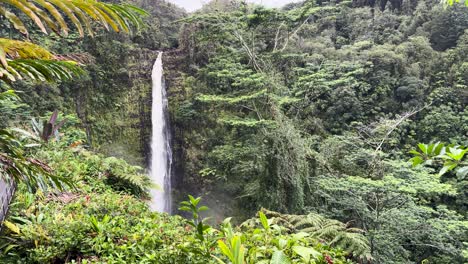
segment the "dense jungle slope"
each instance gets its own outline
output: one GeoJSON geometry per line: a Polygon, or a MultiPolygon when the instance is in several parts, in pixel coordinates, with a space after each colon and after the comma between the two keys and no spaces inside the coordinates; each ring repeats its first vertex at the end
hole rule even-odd
{"type": "Polygon", "coordinates": [[[441,256],[433,263],[448,263],[462,261],[447,255],[466,241],[466,222],[458,222],[457,231],[445,229],[446,225],[465,218],[467,205],[466,179],[449,173],[439,177],[430,169],[411,169],[407,161],[411,156],[407,153],[419,143],[441,142],[466,145],[468,136],[467,83],[468,12],[462,5],[447,9],[437,1],[402,1],[398,8],[393,8],[390,2],[382,9],[345,1],[334,4],[328,1],[291,4],[281,10],[247,6],[241,2],[226,1],[209,6],[182,21],[179,47],[183,52],[183,79],[176,87],[171,86],[171,109],[177,149],[183,153],[183,173],[177,176],[178,192],[202,194],[220,218],[227,215],[248,216],[262,207],[286,213],[318,212],[366,230],[373,254],[380,263],[418,263],[429,256],[441,256]],[[453,248],[446,248],[449,239],[453,248]]]}

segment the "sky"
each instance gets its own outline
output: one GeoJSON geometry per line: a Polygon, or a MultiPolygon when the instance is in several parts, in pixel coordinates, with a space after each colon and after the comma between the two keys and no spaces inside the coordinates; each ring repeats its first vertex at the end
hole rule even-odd
{"type": "MultiPolygon", "coordinates": [[[[170,0],[168,1],[176,4],[181,7],[183,7],[188,11],[193,11],[199,8],[205,3],[209,1],[210,0],[170,0]]],[[[288,3],[293,2],[297,2],[300,0],[249,0],[249,2],[252,2],[261,4],[272,7],[280,7],[288,3]]]]}

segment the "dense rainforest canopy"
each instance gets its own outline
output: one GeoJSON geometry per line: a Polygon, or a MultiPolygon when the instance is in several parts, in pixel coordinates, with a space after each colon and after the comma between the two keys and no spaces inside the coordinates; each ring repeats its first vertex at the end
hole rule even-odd
{"type": "Polygon", "coordinates": [[[0,263],[417,263],[464,263],[468,261],[468,153],[468,2],[431,0],[327,1],[309,0],[274,9],[235,0],[215,0],[192,14],[163,0],[138,0],[99,2],[93,0],[47,1],[20,1],[0,0],[0,179],[15,182],[18,186],[0,235],[0,263]],[[167,87],[174,167],[172,195],[178,217],[148,210],[149,189],[154,187],[147,175],[151,136],[151,68],[159,51],[164,51],[165,82],[167,87]]]}

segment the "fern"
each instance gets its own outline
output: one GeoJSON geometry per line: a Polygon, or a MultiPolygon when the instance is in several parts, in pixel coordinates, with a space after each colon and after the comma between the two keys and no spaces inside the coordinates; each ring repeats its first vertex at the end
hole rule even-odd
{"type": "MultiPolygon", "coordinates": [[[[305,232],[316,238],[324,241],[331,246],[340,248],[349,253],[362,259],[371,259],[370,249],[369,244],[361,229],[349,227],[348,225],[339,221],[326,218],[318,214],[312,213],[305,215],[295,215],[283,214],[263,209],[262,212],[270,219],[271,223],[281,226],[291,233],[305,232]]],[[[251,225],[255,219],[246,221],[243,225],[251,225]]]]}
{"type": "Polygon", "coordinates": [[[102,169],[105,171],[108,178],[108,183],[114,188],[119,190],[126,191],[137,196],[147,196],[148,190],[153,187],[156,187],[151,181],[147,175],[142,173],[143,169],[137,166],[130,165],[124,160],[113,157],[105,159],[102,164],[102,169]]]}

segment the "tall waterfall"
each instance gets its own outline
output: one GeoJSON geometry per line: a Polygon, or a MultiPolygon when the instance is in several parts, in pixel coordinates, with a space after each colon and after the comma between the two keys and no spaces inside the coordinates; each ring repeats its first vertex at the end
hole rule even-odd
{"type": "Polygon", "coordinates": [[[164,81],[163,76],[162,52],[160,52],[153,67],[152,76],[152,129],[151,154],[150,175],[153,182],[159,186],[159,189],[152,189],[150,193],[152,197],[150,206],[153,211],[164,212],[170,213],[172,201],[171,196],[171,175],[172,155],[170,145],[170,135],[167,123],[167,110],[168,106],[164,81]]]}

